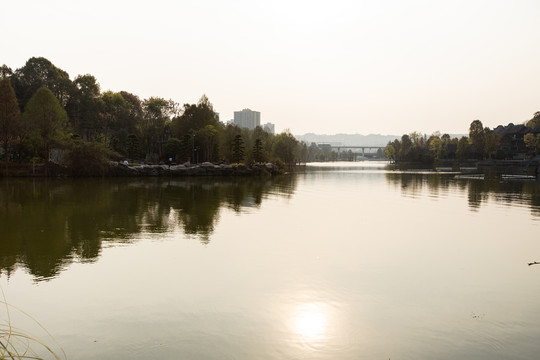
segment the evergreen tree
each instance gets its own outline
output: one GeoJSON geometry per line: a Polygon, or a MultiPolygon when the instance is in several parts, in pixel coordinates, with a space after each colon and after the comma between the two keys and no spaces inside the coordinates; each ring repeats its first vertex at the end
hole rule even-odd
{"type": "Polygon", "coordinates": [[[240,163],[244,158],[244,147],[243,140],[241,135],[236,135],[233,141],[232,146],[232,162],[235,163],[240,163]]]}
{"type": "Polygon", "coordinates": [[[255,141],[252,151],[252,156],[254,161],[258,163],[266,161],[265,160],[265,159],[263,147],[261,139],[257,138],[255,141]]]}

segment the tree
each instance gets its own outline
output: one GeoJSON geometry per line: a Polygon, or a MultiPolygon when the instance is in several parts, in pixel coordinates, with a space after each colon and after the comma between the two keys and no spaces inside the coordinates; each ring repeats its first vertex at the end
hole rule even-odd
{"type": "Polygon", "coordinates": [[[413,143],[408,135],[404,134],[401,139],[400,149],[398,153],[398,156],[399,160],[407,160],[412,149],[413,143]]]}
{"type": "Polygon", "coordinates": [[[532,119],[527,122],[527,127],[529,127],[533,129],[535,129],[540,126],[540,112],[535,112],[532,119]]]}
{"type": "Polygon", "coordinates": [[[4,64],[5,65],[0,66],[0,75],[1,73],[3,77],[11,77],[13,74],[13,72],[11,68],[4,64]]]}
{"type": "Polygon", "coordinates": [[[443,155],[443,150],[444,150],[443,146],[443,142],[440,138],[436,136],[432,136],[429,141],[429,149],[434,155],[435,160],[439,160],[443,155]]]}
{"type": "Polygon", "coordinates": [[[45,87],[41,87],[27,103],[23,116],[24,124],[28,130],[31,140],[34,145],[34,151],[40,154],[44,159],[48,160],[52,146],[59,144],[65,139],[68,126],[68,118],[66,112],[52,92],[45,87]]]}
{"type": "Polygon", "coordinates": [[[165,141],[165,130],[176,107],[174,101],[156,97],[152,97],[143,101],[143,111],[142,132],[145,140],[146,154],[146,160],[155,162],[161,155],[162,145],[165,141]]]}
{"type": "Polygon", "coordinates": [[[320,149],[315,142],[312,142],[308,148],[307,161],[310,162],[317,160],[319,160],[320,155],[321,151],[320,149]]]}
{"type": "Polygon", "coordinates": [[[275,157],[279,158],[291,167],[294,163],[297,155],[298,146],[299,142],[288,129],[283,132],[277,135],[276,135],[275,139],[273,152],[275,157]]]}
{"type": "Polygon", "coordinates": [[[467,156],[469,147],[469,140],[467,137],[463,136],[458,140],[456,155],[458,159],[462,160],[467,156]]]}
{"type": "Polygon", "coordinates": [[[138,137],[134,134],[130,134],[127,138],[126,148],[128,157],[133,160],[138,159],[139,159],[141,153],[140,142],[138,137]]]}
{"type": "Polygon", "coordinates": [[[176,159],[182,151],[182,141],[176,138],[169,138],[167,142],[163,147],[163,153],[167,158],[171,158],[176,161],[176,159]]]}
{"type": "Polygon", "coordinates": [[[112,151],[106,148],[103,144],[95,142],[87,142],[79,138],[73,142],[68,153],[66,154],[65,159],[66,163],[72,171],[74,176],[105,176],[109,168],[109,161],[116,156],[112,151]]]}
{"type": "Polygon", "coordinates": [[[53,93],[62,106],[66,106],[74,91],[74,86],[69,77],[68,73],[58,68],[45,58],[41,57],[31,57],[22,68],[16,70],[12,79],[15,92],[19,101],[19,105],[21,109],[25,108],[27,103],[39,88],[46,87],[53,93]]]}
{"type": "Polygon", "coordinates": [[[388,144],[385,148],[384,153],[386,158],[391,160],[395,160],[396,152],[396,151],[393,145],[392,144],[388,144]]]}
{"type": "Polygon", "coordinates": [[[16,138],[20,127],[20,112],[15,94],[10,81],[4,72],[3,77],[0,81],[0,144],[4,150],[5,157],[6,177],[8,174],[9,152],[9,147],[16,138]]]}
{"type": "Polygon", "coordinates": [[[222,128],[217,115],[214,111],[213,106],[205,95],[203,95],[197,104],[184,104],[184,109],[182,115],[174,117],[171,124],[171,131],[174,136],[180,138],[185,134],[192,130],[197,131],[204,128],[208,125],[212,125],[217,129],[222,128]]]}
{"type": "Polygon", "coordinates": [[[476,147],[476,151],[481,158],[483,158],[485,151],[485,133],[483,125],[480,120],[475,120],[470,124],[469,135],[472,144],[476,147]]]}
{"type": "Polygon", "coordinates": [[[265,161],[265,158],[263,146],[261,139],[257,138],[255,141],[252,151],[252,157],[255,162],[260,163],[265,161]]]}
{"type": "Polygon", "coordinates": [[[534,134],[532,133],[528,133],[524,135],[524,142],[526,146],[531,152],[535,152],[536,150],[536,145],[537,147],[536,140],[537,140],[534,134]]]}
{"type": "Polygon", "coordinates": [[[69,101],[66,107],[74,132],[78,134],[85,140],[93,140],[99,128],[99,122],[103,109],[103,102],[100,93],[100,85],[92,75],[78,75],[73,83],[75,88],[74,92],[69,101]]]}
{"type": "Polygon", "coordinates": [[[423,148],[425,145],[425,137],[421,134],[423,133],[419,132],[416,131],[411,133],[410,132],[409,136],[412,142],[415,149],[423,148]]]}
{"type": "Polygon", "coordinates": [[[119,92],[106,91],[101,96],[101,109],[98,120],[95,127],[96,135],[99,137],[95,140],[99,140],[105,145],[110,146],[113,136],[118,136],[119,133],[123,133],[122,140],[121,142],[125,144],[127,138],[127,134],[136,132],[134,124],[130,124],[129,120],[130,116],[130,105],[119,92]]]}
{"type": "Polygon", "coordinates": [[[216,145],[217,145],[215,140],[218,132],[215,126],[211,125],[207,125],[198,131],[199,137],[201,139],[204,151],[203,157],[208,161],[213,161],[214,157],[214,150],[216,145]]]}
{"type": "Polygon", "coordinates": [[[228,124],[220,131],[218,137],[220,153],[221,159],[225,159],[230,162],[232,158],[232,144],[236,136],[237,135],[241,135],[241,129],[237,126],[233,124],[228,124]]]}
{"type": "Polygon", "coordinates": [[[244,146],[242,136],[238,134],[239,135],[236,135],[232,143],[232,162],[235,163],[241,163],[244,158],[244,146]]]}
{"type": "Polygon", "coordinates": [[[485,129],[484,127],[484,152],[489,156],[495,155],[495,154],[499,148],[500,140],[500,136],[499,134],[495,134],[490,128],[486,127],[485,129]]]}

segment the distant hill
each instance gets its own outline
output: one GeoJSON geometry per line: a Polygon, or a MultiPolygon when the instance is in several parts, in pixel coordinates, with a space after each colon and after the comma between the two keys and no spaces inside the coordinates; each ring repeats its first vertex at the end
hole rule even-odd
{"type": "MultiPolygon", "coordinates": [[[[367,135],[355,134],[336,134],[332,135],[308,133],[303,135],[295,135],[295,138],[308,144],[315,143],[327,143],[333,145],[358,146],[386,146],[390,142],[396,139],[401,139],[401,135],[389,135],[371,134],[367,135]]],[[[450,134],[451,138],[465,136],[469,136],[466,134],[450,134]]]]}
{"type": "Polygon", "coordinates": [[[312,143],[328,143],[332,145],[366,146],[386,146],[391,141],[397,139],[401,139],[402,136],[373,134],[366,135],[356,134],[338,134],[330,135],[322,134],[320,135],[312,133],[308,133],[303,135],[295,135],[296,139],[306,142],[308,145],[312,143]]]}

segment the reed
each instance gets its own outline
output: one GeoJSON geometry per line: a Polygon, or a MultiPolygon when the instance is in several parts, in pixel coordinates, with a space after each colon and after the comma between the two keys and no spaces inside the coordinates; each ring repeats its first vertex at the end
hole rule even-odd
{"type": "Polygon", "coordinates": [[[0,304],[5,310],[5,318],[0,323],[0,360],[11,360],[34,359],[38,359],[42,360],[51,358],[56,360],[67,359],[67,356],[56,340],[52,336],[36,319],[22,310],[8,303],[3,290],[0,286],[2,297],[0,304]],[[11,314],[14,310],[32,320],[36,325],[46,333],[60,350],[63,356],[62,358],[47,344],[29,333],[16,327],[12,323],[11,314]]]}

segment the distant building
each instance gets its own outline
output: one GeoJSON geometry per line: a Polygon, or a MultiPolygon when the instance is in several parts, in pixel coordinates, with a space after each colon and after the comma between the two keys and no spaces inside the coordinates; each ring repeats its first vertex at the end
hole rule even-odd
{"type": "Polygon", "coordinates": [[[272,123],[266,123],[262,126],[265,131],[272,134],[275,134],[275,125],[272,123]]]}
{"type": "Polygon", "coordinates": [[[233,120],[234,124],[240,127],[249,129],[250,130],[254,130],[258,126],[260,126],[260,112],[249,110],[251,109],[244,109],[241,111],[235,111],[233,120]]]}

